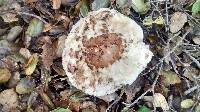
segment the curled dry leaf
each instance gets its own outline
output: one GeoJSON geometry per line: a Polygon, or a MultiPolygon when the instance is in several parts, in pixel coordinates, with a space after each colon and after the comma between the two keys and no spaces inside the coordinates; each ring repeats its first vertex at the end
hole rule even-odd
{"type": "Polygon", "coordinates": [[[172,16],[170,20],[170,24],[169,27],[171,32],[174,33],[178,32],[181,28],[183,28],[184,25],[187,21],[187,15],[185,13],[181,12],[175,12],[172,16]]]}
{"type": "Polygon", "coordinates": [[[38,62],[38,58],[39,58],[37,53],[34,53],[29,59],[25,69],[25,74],[27,75],[31,75],[35,70],[38,62]]]}

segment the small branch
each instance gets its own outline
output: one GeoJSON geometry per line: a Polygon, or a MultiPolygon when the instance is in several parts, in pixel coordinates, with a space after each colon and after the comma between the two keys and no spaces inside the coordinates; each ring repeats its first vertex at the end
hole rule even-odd
{"type": "Polygon", "coordinates": [[[25,15],[34,17],[40,20],[46,24],[49,23],[47,22],[42,18],[41,17],[34,14],[32,14],[24,12],[17,12],[19,16],[20,15],[25,15]]]}
{"type": "MultiPolygon", "coordinates": [[[[182,42],[190,32],[192,30],[188,30],[183,36],[177,43],[175,47],[173,47],[173,49],[167,53],[164,57],[160,59],[158,63],[147,71],[146,73],[142,74],[142,76],[147,74],[153,70],[157,67],[162,63],[163,63],[164,60],[169,56],[170,56],[170,54],[174,52],[178,46],[179,47],[182,43],[182,42]]],[[[179,35],[177,35],[173,37],[171,38],[173,38],[177,36],[179,35]]],[[[170,38],[170,40],[171,40],[171,39],[170,38]]]]}
{"type": "Polygon", "coordinates": [[[139,95],[141,96],[137,98],[134,102],[130,104],[126,104],[128,108],[131,108],[132,107],[141,99],[149,92],[153,92],[154,95],[154,89],[160,75],[160,71],[162,67],[162,65],[161,65],[158,71],[158,74],[155,79],[152,85],[151,84],[151,88],[149,89],[141,95],[139,95]]]}
{"type": "Polygon", "coordinates": [[[109,112],[113,105],[120,101],[121,98],[116,99],[110,106],[109,104],[109,106],[106,110],[106,112],[109,112]]]}
{"type": "Polygon", "coordinates": [[[197,85],[195,86],[191,88],[190,88],[183,93],[186,95],[187,95],[192,92],[199,88],[199,86],[197,85]]]}
{"type": "Polygon", "coordinates": [[[192,56],[191,53],[187,52],[189,51],[184,50],[184,51],[186,54],[187,55],[188,55],[191,60],[196,64],[199,69],[200,69],[200,65],[199,61],[192,56]]]}

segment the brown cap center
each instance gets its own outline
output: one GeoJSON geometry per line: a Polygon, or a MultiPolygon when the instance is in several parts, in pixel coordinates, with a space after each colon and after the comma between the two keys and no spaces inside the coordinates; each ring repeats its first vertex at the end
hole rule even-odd
{"type": "Polygon", "coordinates": [[[90,38],[89,40],[83,39],[83,43],[84,49],[83,49],[85,56],[85,60],[89,67],[92,69],[96,68],[96,69],[100,68],[107,67],[110,65],[111,65],[120,58],[123,51],[124,47],[122,44],[122,39],[115,33],[111,33],[107,34],[103,34],[98,36],[94,38],[90,38]]]}

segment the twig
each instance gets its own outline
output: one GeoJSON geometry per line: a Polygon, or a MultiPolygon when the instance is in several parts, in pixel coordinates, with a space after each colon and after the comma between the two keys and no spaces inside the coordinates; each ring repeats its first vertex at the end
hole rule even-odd
{"type": "Polygon", "coordinates": [[[192,56],[188,51],[184,50],[184,51],[186,54],[187,55],[188,55],[191,60],[196,64],[199,69],[200,69],[200,65],[199,61],[192,56]]]}
{"type": "Polygon", "coordinates": [[[40,20],[46,24],[49,23],[47,22],[42,18],[39,16],[32,14],[24,12],[17,12],[19,16],[20,15],[25,15],[34,17],[40,20]]]}
{"type": "MultiPolygon", "coordinates": [[[[147,74],[153,70],[158,66],[169,56],[170,56],[171,52],[172,54],[176,49],[178,47],[182,44],[182,42],[190,32],[190,30],[188,30],[183,36],[181,39],[181,40],[178,41],[175,47],[173,47],[173,49],[167,53],[164,57],[160,59],[158,63],[147,71],[147,72],[142,74],[142,76],[147,74]]],[[[175,36],[171,38],[177,37],[175,36]]],[[[170,38],[170,40],[171,40],[171,39],[170,38]]]]}
{"type": "Polygon", "coordinates": [[[168,5],[167,7],[168,3],[168,0],[165,0],[165,4],[166,16],[166,23],[165,27],[166,25],[165,29],[167,33],[169,30],[169,22],[168,9],[168,5]]]}
{"type": "Polygon", "coordinates": [[[109,112],[113,105],[120,101],[121,98],[116,99],[112,104],[108,105],[110,106],[106,109],[106,112],[109,112]]]}
{"type": "Polygon", "coordinates": [[[186,95],[187,95],[192,92],[199,88],[199,86],[197,85],[195,86],[191,88],[190,88],[183,93],[186,95]]]}
{"type": "Polygon", "coordinates": [[[151,88],[149,89],[141,95],[139,95],[141,96],[137,98],[133,103],[129,104],[123,103],[126,105],[127,105],[128,108],[131,108],[132,107],[141,99],[149,92],[153,92],[154,95],[154,89],[160,75],[160,71],[162,67],[162,64],[159,69],[158,74],[155,79],[152,85],[151,84],[151,88]]]}

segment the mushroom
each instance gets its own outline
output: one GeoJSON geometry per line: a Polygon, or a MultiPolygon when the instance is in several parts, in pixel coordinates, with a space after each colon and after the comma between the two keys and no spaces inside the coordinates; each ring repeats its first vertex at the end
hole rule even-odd
{"type": "Polygon", "coordinates": [[[120,13],[115,10],[106,8],[102,8],[97,11],[90,12],[85,18],[82,18],[73,26],[71,31],[65,41],[65,47],[63,51],[62,57],[62,61],[63,67],[68,77],[71,84],[75,87],[90,95],[99,96],[104,96],[113,93],[124,85],[133,83],[141,72],[145,69],[147,65],[150,61],[153,55],[148,46],[143,41],[143,30],[136,22],[120,13]]]}

